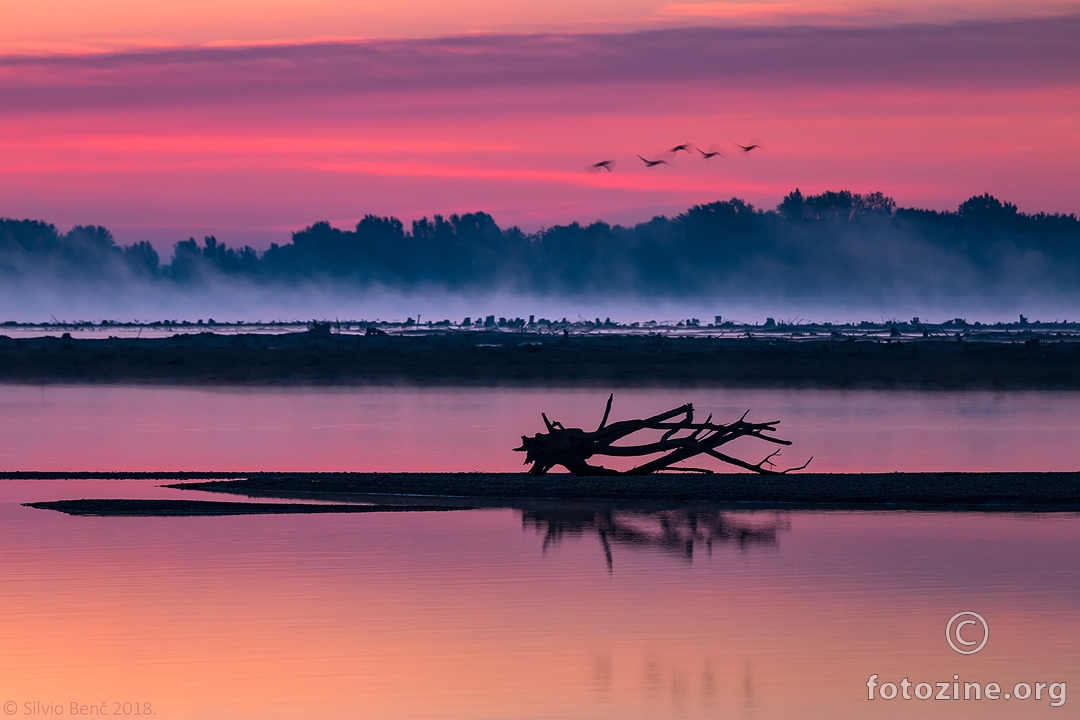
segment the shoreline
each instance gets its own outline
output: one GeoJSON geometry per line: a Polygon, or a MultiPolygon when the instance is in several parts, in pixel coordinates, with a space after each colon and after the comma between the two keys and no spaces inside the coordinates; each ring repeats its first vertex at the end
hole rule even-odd
{"type": "MultiPolygon", "coordinates": [[[[753,474],[658,474],[642,476],[577,477],[563,473],[534,476],[522,473],[223,473],[172,472],[128,473],[0,471],[0,480],[46,480],[75,479],[180,481],[163,483],[162,487],[219,493],[226,496],[287,501],[303,500],[330,503],[361,503],[412,509],[578,507],[653,510],[680,508],[810,510],[897,510],[1007,512],[1080,512],[1080,472],[1018,472],[984,473],[933,472],[915,473],[809,473],[764,476],[753,474]]],[[[85,504],[84,514],[97,514],[112,500],[84,499],[70,502],[85,504]]],[[[209,501],[156,500],[139,503],[204,503],[209,501]]],[[[213,514],[168,511],[163,514],[213,514]]],[[[117,511],[106,514],[132,514],[117,511]]]]}
{"type": "Polygon", "coordinates": [[[382,502],[415,502],[417,498],[442,498],[472,505],[521,501],[555,501],[677,505],[705,503],[757,507],[843,509],[956,509],[1052,511],[1080,511],[1080,472],[1063,473],[933,473],[835,474],[813,473],[765,476],[750,474],[682,475],[667,474],[642,476],[578,477],[566,474],[542,475],[482,473],[318,473],[260,474],[241,480],[219,480],[186,482],[168,487],[262,498],[338,500],[378,499],[382,502]]]}
{"type": "Polygon", "coordinates": [[[801,338],[762,335],[740,338],[697,335],[586,334],[562,336],[529,332],[449,332],[412,335],[355,335],[309,332],[278,334],[180,334],[169,337],[78,339],[51,336],[28,338],[0,338],[0,384],[113,384],[203,386],[350,386],[399,384],[473,386],[728,387],[956,390],[1080,390],[1080,341],[1075,338],[982,339],[813,337],[801,338]]]}
{"type": "Polygon", "coordinates": [[[78,499],[24,503],[26,507],[56,511],[70,515],[86,517],[214,517],[248,515],[320,514],[408,512],[432,512],[460,509],[441,505],[385,505],[381,506],[346,504],[259,503],[243,502],[222,502],[178,500],[94,499],[78,499]]]}

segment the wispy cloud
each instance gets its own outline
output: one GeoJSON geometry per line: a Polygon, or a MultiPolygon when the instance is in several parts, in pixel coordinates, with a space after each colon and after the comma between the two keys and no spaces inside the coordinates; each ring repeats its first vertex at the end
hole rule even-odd
{"type": "Polygon", "coordinates": [[[1021,4],[1004,0],[951,0],[927,2],[923,0],[824,0],[816,2],[803,2],[760,0],[691,0],[667,4],[658,13],[660,17],[691,19],[698,22],[713,20],[729,24],[787,26],[798,25],[865,26],[885,26],[899,24],[1016,20],[1055,17],[1080,13],[1080,4],[1072,0],[1046,0],[1021,4]]]}
{"type": "Polygon", "coordinates": [[[7,113],[182,105],[292,102],[315,97],[438,91],[442,92],[623,83],[721,83],[745,86],[763,83],[825,87],[855,83],[916,85],[922,87],[971,86],[1040,86],[1080,82],[1080,17],[1049,20],[878,28],[695,28],[619,34],[503,36],[474,36],[408,41],[184,49],[47,57],[8,57],[0,59],[0,112],[7,113]]]}

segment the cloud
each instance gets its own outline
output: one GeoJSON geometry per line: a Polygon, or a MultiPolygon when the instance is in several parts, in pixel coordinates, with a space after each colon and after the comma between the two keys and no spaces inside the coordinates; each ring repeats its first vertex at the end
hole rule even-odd
{"type": "Polygon", "coordinates": [[[869,28],[691,28],[620,34],[481,35],[422,40],[176,49],[84,55],[0,58],[0,112],[9,114],[201,105],[262,104],[320,98],[431,92],[445,93],[632,83],[676,83],[751,87],[763,84],[822,88],[863,84],[929,87],[1032,88],[1080,83],[1080,16],[1056,19],[869,28]]]}
{"type": "Polygon", "coordinates": [[[718,20],[728,24],[791,26],[795,25],[874,26],[921,23],[944,23],[962,21],[1012,20],[1056,17],[1076,13],[1079,8],[1074,0],[1044,0],[1020,4],[1006,0],[875,0],[819,0],[813,3],[785,1],[753,0],[706,0],[670,3],[661,9],[660,16],[675,18],[692,18],[697,21],[718,20]]]}

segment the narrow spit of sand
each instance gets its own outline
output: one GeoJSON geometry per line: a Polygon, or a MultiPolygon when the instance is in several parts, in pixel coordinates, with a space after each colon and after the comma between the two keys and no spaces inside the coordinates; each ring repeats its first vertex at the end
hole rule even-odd
{"type": "Polygon", "coordinates": [[[370,505],[338,503],[334,504],[253,502],[224,502],[189,500],[102,499],[78,499],[25,503],[27,507],[52,510],[78,516],[112,517],[117,516],[150,517],[170,517],[211,516],[352,513],[439,511],[461,509],[442,505],[370,505]]]}
{"type": "Polygon", "coordinates": [[[1080,473],[932,473],[832,474],[804,473],[774,476],[743,474],[576,477],[562,473],[535,477],[525,474],[465,473],[345,473],[335,474],[257,474],[241,480],[185,482],[170,487],[264,498],[359,499],[366,496],[386,503],[397,497],[397,502],[439,499],[476,505],[499,506],[514,505],[519,501],[577,501],[647,505],[727,504],[754,507],[1019,510],[1036,511],[1080,511],[1080,473]]]}
{"type": "MultiPolygon", "coordinates": [[[[1080,512],[1080,472],[932,473],[831,474],[807,473],[767,476],[742,474],[576,477],[566,474],[532,475],[501,473],[211,473],[4,472],[0,479],[40,480],[77,479],[179,481],[164,487],[262,499],[319,501],[325,503],[362,503],[374,509],[409,511],[488,507],[519,508],[541,505],[622,507],[641,509],[688,508],[924,510],[964,510],[988,512],[1080,512]]],[[[219,515],[309,512],[365,512],[342,505],[311,506],[285,502],[253,508],[251,503],[180,500],[125,500],[85,499],[27,505],[82,515],[219,515]]]]}

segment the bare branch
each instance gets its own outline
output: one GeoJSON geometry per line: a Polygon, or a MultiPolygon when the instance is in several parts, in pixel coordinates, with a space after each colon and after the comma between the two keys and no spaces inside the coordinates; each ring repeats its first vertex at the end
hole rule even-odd
{"type": "Polygon", "coordinates": [[[786,474],[790,472],[798,471],[806,468],[810,463],[813,459],[812,455],[805,463],[800,466],[786,469],[780,472],[780,474],[786,474]]]}
{"type": "Polygon", "coordinates": [[[604,429],[608,419],[611,410],[613,399],[613,393],[609,395],[604,414],[597,431],[604,429]]]}

